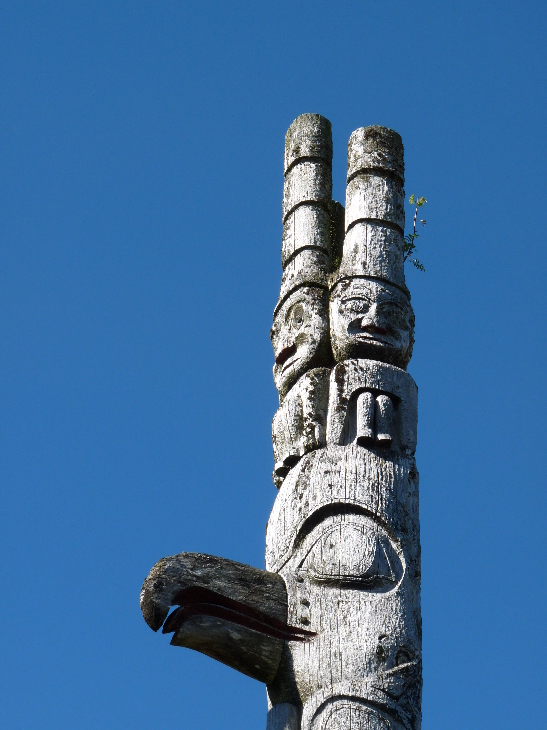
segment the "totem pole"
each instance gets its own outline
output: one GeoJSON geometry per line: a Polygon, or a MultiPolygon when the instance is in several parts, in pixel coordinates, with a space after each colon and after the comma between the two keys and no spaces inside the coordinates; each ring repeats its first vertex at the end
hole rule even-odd
{"type": "Polygon", "coordinates": [[[404,163],[401,136],[386,128],[375,126],[355,130],[349,140],[346,209],[332,200],[332,143],[330,122],[319,115],[305,114],[295,120],[286,134],[283,207],[282,280],[271,333],[275,357],[274,378],[281,402],[273,420],[274,482],[279,491],[266,530],[266,571],[208,555],[184,553],[158,561],[145,581],[141,594],[141,609],[150,628],[173,634],[171,644],[198,650],[266,684],[268,697],[267,730],[419,730],[421,723],[421,641],[418,476],[414,458],[417,422],[417,388],[406,368],[412,354],[414,319],[404,275],[404,163]]]}

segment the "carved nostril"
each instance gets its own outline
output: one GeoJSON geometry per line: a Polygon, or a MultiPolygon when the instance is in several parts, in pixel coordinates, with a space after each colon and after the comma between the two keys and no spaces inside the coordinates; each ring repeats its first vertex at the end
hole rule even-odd
{"type": "Polygon", "coordinates": [[[361,330],[367,332],[371,334],[381,334],[385,335],[389,333],[385,328],[375,325],[369,322],[364,318],[361,322],[361,330]]]}

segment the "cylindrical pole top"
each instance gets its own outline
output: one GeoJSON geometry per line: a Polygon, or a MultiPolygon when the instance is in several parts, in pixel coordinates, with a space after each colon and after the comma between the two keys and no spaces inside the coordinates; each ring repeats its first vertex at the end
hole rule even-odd
{"type": "Polygon", "coordinates": [[[303,114],[293,121],[286,134],[285,141],[284,174],[288,171],[295,162],[301,158],[321,159],[331,166],[332,162],[332,134],[330,121],[321,115],[315,114],[303,114]]]}
{"type": "Polygon", "coordinates": [[[383,170],[394,175],[404,182],[404,150],[401,136],[396,132],[383,126],[370,126],[357,129],[351,134],[348,146],[348,161],[347,178],[348,182],[359,173],[369,170],[383,170]]]}

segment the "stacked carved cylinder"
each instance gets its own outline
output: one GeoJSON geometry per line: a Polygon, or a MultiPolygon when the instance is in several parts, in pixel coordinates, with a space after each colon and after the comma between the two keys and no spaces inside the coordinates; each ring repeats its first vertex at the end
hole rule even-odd
{"type": "Polygon", "coordinates": [[[141,609],[150,628],[173,634],[171,644],[197,650],[266,684],[268,693],[268,730],[419,730],[421,721],[421,641],[418,476],[414,457],[417,431],[417,387],[407,370],[414,339],[414,318],[404,277],[403,244],[404,216],[404,174],[402,141],[397,133],[382,127],[365,127],[354,132],[349,141],[346,210],[332,200],[332,144],[330,122],[319,115],[305,114],[293,122],[286,135],[283,207],[282,281],[271,332],[275,359],[274,380],[279,393],[279,408],[273,419],[274,481],[279,490],[268,523],[266,537],[266,571],[205,554],[183,553],[159,560],[145,581],[141,593],[141,609]]]}
{"type": "MultiPolygon", "coordinates": [[[[286,642],[275,679],[268,684],[269,711],[268,730],[416,730],[421,722],[421,641],[418,476],[415,461],[417,418],[417,386],[405,369],[412,351],[414,320],[403,267],[404,195],[403,145],[398,134],[380,126],[356,130],[349,141],[344,243],[341,263],[329,276],[329,313],[322,314],[328,326],[332,360],[324,356],[320,368],[303,369],[288,391],[282,392],[272,431],[277,470],[273,480],[280,489],[267,526],[266,569],[284,577],[288,596],[288,623],[312,631],[315,637],[305,642],[286,642]]],[[[305,315],[299,329],[304,347],[307,322],[305,315]]],[[[274,345],[284,338],[275,330],[274,345]]],[[[299,242],[293,239],[292,250],[298,250],[299,242]]],[[[292,135],[301,118],[291,125],[292,135]]],[[[314,239],[308,228],[306,241],[314,239]]]]}

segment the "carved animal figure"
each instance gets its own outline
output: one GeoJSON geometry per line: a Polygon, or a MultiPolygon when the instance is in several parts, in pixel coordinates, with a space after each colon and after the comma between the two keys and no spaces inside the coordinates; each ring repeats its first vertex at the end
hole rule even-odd
{"type": "Polygon", "coordinates": [[[343,207],[331,200],[331,124],[319,115],[305,114],[294,121],[286,135],[281,292],[275,310],[271,337],[275,355],[274,378],[281,402],[273,421],[274,482],[279,489],[266,530],[266,571],[208,555],[185,553],[158,561],[145,581],[141,594],[141,609],[150,628],[173,634],[171,644],[196,649],[266,684],[268,696],[267,730],[419,730],[421,723],[421,641],[418,476],[416,467],[417,387],[405,369],[411,357],[414,337],[414,318],[403,270],[404,190],[403,146],[398,134],[382,127],[364,127],[351,134],[348,150],[348,172],[344,231],[340,234],[343,207]]]}
{"type": "Polygon", "coordinates": [[[274,350],[275,360],[273,371],[274,381],[282,399],[286,396],[290,389],[303,374],[311,368],[331,363],[332,359],[328,320],[329,302],[328,290],[309,286],[300,286],[291,292],[276,311],[271,332],[271,339],[274,350]]]}

